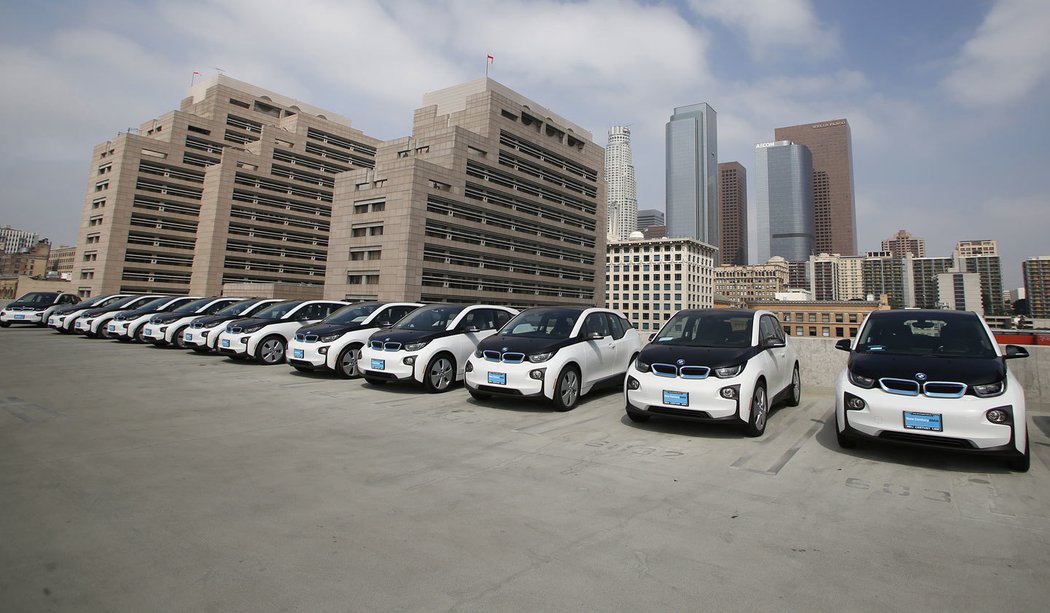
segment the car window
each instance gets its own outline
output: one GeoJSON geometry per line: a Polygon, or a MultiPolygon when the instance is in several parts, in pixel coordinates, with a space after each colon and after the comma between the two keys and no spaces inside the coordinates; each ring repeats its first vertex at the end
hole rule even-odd
{"type": "Polygon", "coordinates": [[[619,339],[623,337],[626,331],[626,327],[624,326],[623,319],[618,316],[611,313],[606,313],[604,314],[608,321],[608,327],[615,339],[619,339]]]}
{"type": "Polygon", "coordinates": [[[414,306],[395,306],[387,309],[381,314],[377,320],[377,325],[383,325],[395,323],[417,308],[419,308],[414,306]]]}
{"type": "Polygon", "coordinates": [[[947,312],[933,316],[918,316],[905,312],[870,318],[857,341],[856,350],[863,353],[874,353],[890,355],[919,355],[928,356],[990,358],[996,357],[995,349],[978,317],[972,314],[947,312]]]}
{"type": "Polygon", "coordinates": [[[466,314],[459,324],[459,328],[465,330],[471,328],[475,328],[478,330],[489,330],[495,328],[495,324],[492,310],[487,308],[480,308],[472,310],[466,314]]]}
{"type": "Polygon", "coordinates": [[[501,329],[511,319],[511,315],[509,312],[498,309],[494,309],[495,324],[497,329],[501,329]]]}
{"type": "Polygon", "coordinates": [[[600,333],[602,337],[607,337],[611,335],[608,324],[608,321],[604,313],[591,313],[585,320],[583,330],[583,334],[585,339],[595,333],[600,333]]]}
{"type": "Polygon", "coordinates": [[[397,323],[396,328],[401,329],[430,330],[442,330],[464,309],[466,305],[435,305],[417,309],[397,323]]]}
{"type": "Polygon", "coordinates": [[[533,308],[520,313],[509,320],[502,328],[502,335],[517,337],[557,339],[565,339],[570,337],[580,313],[578,309],[542,308],[533,308]]]}
{"type": "Polygon", "coordinates": [[[777,331],[774,325],[775,321],[771,316],[763,315],[760,320],[760,342],[771,337],[778,338],[777,331]]]}
{"type": "Polygon", "coordinates": [[[751,340],[754,317],[749,314],[741,314],[737,312],[723,312],[716,310],[682,311],[675,315],[660,331],[654,342],[660,344],[711,347],[731,347],[742,348],[751,346],[751,340]]]}

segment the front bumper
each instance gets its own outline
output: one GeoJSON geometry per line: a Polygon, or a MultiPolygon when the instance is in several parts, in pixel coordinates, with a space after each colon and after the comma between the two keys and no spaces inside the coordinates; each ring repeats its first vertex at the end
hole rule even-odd
{"type": "Polygon", "coordinates": [[[217,340],[222,331],[225,324],[221,324],[210,328],[187,328],[184,332],[184,341],[187,346],[202,348],[216,349],[217,340]]]}
{"type": "Polygon", "coordinates": [[[151,342],[158,345],[163,345],[168,344],[169,340],[165,337],[168,330],[168,324],[159,324],[147,323],[143,325],[143,337],[147,342],[151,342]]]}
{"type": "Polygon", "coordinates": [[[625,393],[627,406],[636,412],[702,422],[738,421],[748,419],[741,411],[740,398],[751,398],[753,384],[745,385],[739,378],[721,379],[712,376],[705,379],[685,379],[677,377],[662,377],[650,372],[641,373],[631,365],[625,378],[625,393]],[[727,399],[723,394],[723,389],[733,389],[733,397],[727,399]],[[638,389],[630,389],[631,378],[638,382],[638,389]]]}
{"type": "Polygon", "coordinates": [[[535,397],[544,396],[551,398],[554,394],[545,394],[544,386],[547,369],[541,364],[537,364],[526,361],[519,363],[511,363],[487,360],[482,358],[470,357],[467,362],[464,383],[470,389],[477,392],[519,397],[535,397]],[[530,371],[543,371],[543,376],[539,379],[531,378],[530,371]]]}
{"type": "Polygon", "coordinates": [[[130,322],[110,320],[106,325],[106,333],[112,338],[128,338],[128,327],[130,322]]]}
{"type": "MultiPolygon", "coordinates": [[[[415,379],[415,371],[419,358],[417,354],[403,351],[379,351],[364,347],[359,364],[364,376],[394,381],[399,381],[415,379]],[[406,364],[405,359],[411,359],[412,364],[406,364]]],[[[426,365],[418,365],[422,368],[426,365]]]]}
{"type": "Polygon", "coordinates": [[[0,311],[0,322],[7,323],[18,324],[22,323],[29,324],[40,324],[43,320],[43,311],[5,310],[0,311]]]}
{"type": "Polygon", "coordinates": [[[241,334],[234,334],[223,331],[218,336],[215,347],[218,352],[224,355],[249,355],[248,343],[242,341],[242,339],[247,339],[249,335],[241,334]]]}
{"type": "Polygon", "coordinates": [[[288,344],[287,353],[287,362],[294,366],[302,368],[323,369],[327,368],[327,360],[328,356],[327,352],[330,348],[330,344],[326,343],[312,342],[306,342],[293,340],[288,344]],[[326,353],[321,353],[322,349],[326,353]]]}

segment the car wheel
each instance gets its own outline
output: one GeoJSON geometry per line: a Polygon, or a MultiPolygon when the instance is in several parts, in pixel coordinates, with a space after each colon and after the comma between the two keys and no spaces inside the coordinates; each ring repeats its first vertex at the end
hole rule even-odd
{"type": "Polygon", "coordinates": [[[387,383],[387,380],[379,378],[370,377],[365,375],[364,378],[365,382],[369,384],[378,386],[387,383]]]}
{"type": "Polygon", "coordinates": [[[1018,472],[1028,472],[1030,467],[1030,458],[1029,443],[1026,438],[1024,454],[1022,455],[1015,456],[1009,459],[1008,465],[1011,470],[1018,472]]]}
{"type": "Polygon", "coordinates": [[[175,348],[184,350],[188,348],[185,341],[185,331],[188,326],[184,326],[175,331],[172,338],[172,343],[175,348]]]}
{"type": "Polygon", "coordinates": [[[491,394],[477,391],[468,388],[469,394],[476,400],[483,401],[491,399],[491,394]]]}
{"type": "Polygon", "coordinates": [[[139,343],[145,343],[146,341],[144,334],[144,326],[140,326],[135,332],[133,336],[134,340],[139,343]]]}
{"type": "Polygon", "coordinates": [[[361,376],[361,371],[359,365],[361,354],[361,344],[353,344],[346,347],[339,355],[336,364],[336,372],[341,378],[352,379],[357,378],[361,376]]]}
{"type": "Polygon", "coordinates": [[[568,411],[574,408],[579,398],[580,392],[580,376],[578,371],[572,366],[566,366],[559,375],[557,383],[554,391],[554,397],[551,402],[555,410],[561,412],[568,411]]]}
{"type": "Polygon", "coordinates": [[[651,416],[649,414],[626,407],[626,413],[629,419],[634,422],[639,423],[643,423],[649,421],[651,416]]]}
{"type": "Polygon", "coordinates": [[[274,335],[267,337],[261,342],[257,348],[255,357],[264,364],[269,365],[274,365],[283,362],[285,357],[285,342],[282,337],[274,335]]]}
{"type": "Polygon", "coordinates": [[[768,400],[765,386],[763,382],[758,382],[755,387],[750,404],[749,417],[745,429],[746,436],[755,437],[761,436],[764,432],[768,415],[768,400]]]}
{"type": "Polygon", "coordinates": [[[791,383],[791,390],[787,401],[786,402],[787,406],[796,407],[800,404],[801,396],[801,384],[799,368],[798,364],[795,364],[793,371],[791,383]]]}
{"type": "Polygon", "coordinates": [[[439,393],[447,391],[455,381],[456,375],[455,364],[452,358],[446,354],[439,354],[431,359],[424,372],[424,386],[426,390],[431,393],[439,393]]]}

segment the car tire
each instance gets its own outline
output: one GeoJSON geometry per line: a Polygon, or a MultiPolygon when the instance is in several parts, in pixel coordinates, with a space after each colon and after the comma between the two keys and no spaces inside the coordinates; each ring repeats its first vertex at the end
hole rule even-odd
{"type": "Polygon", "coordinates": [[[1030,453],[1028,440],[1026,438],[1025,445],[1025,450],[1023,455],[1018,455],[1013,457],[1008,460],[1008,465],[1010,469],[1016,472],[1028,472],[1030,467],[1030,453]]]}
{"type": "Polygon", "coordinates": [[[362,373],[359,365],[360,361],[362,344],[351,344],[342,350],[337,358],[335,371],[340,378],[349,379],[359,378],[362,373]]]}
{"type": "Polygon", "coordinates": [[[649,421],[651,417],[649,414],[626,407],[626,414],[630,420],[636,423],[643,423],[649,421]]]}
{"type": "Polygon", "coordinates": [[[276,335],[271,335],[263,339],[257,347],[255,354],[256,359],[266,365],[275,365],[285,362],[285,341],[283,337],[276,335]]]}
{"type": "Polygon", "coordinates": [[[750,403],[749,415],[747,423],[745,427],[745,434],[750,437],[760,437],[764,432],[769,411],[769,404],[764,381],[758,381],[755,386],[750,403]]]}
{"type": "Polygon", "coordinates": [[[177,330],[173,333],[172,342],[172,346],[178,349],[183,350],[188,348],[185,341],[185,331],[189,326],[183,326],[177,330]]]}
{"type": "Polygon", "coordinates": [[[476,391],[468,388],[468,391],[471,397],[479,401],[485,401],[490,399],[492,395],[488,393],[476,391]]]}
{"type": "Polygon", "coordinates": [[[456,380],[456,366],[454,358],[447,354],[442,353],[435,356],[429,361],[423,374],[423,382],[425,390],[430,393],[441,393],[450,389],[456,380]]]}
{"type": "Polygon", "coordinates": [[[841,430],[839,428],[837,419],[836,418],[835,426],[837,442],[840,448],[847,449],[854,449],[857,445],[857,441],[841,430]]]}
{"type": "Polygon", "coordinates": [[[144,334],[144,326],[140,326],[133,334],[133,341],[140,343],[145,343],[146,341],[144,334]]]}
{"type": "Polygon", "coordinates": [[[799,406],[801,399],[801,383],[799,365],[796,363],[793,370],[790,391],[787,398],[786,405],[790,407],[795,407],[799,406]]]}
{"type": "Polygon", "coordinates": [[[574,366],[566,366],[559,374],[551,403],[556,411],[563,412],[572,410],[577,404],[579,399],[581,383],[579,371],[574,366]]]}
{"type": "Polygon", "coordinates": [[[387,380],[379,378],[371,377],[366,375],[364,378],[365,382],[371,385],[379,386],[387,383],[387,380]]]}

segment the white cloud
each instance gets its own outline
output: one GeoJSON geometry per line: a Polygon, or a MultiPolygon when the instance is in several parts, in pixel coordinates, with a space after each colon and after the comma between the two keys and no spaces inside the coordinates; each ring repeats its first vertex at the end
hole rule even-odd
{"type": "MultiPolygon", "coordinates": [[[[821,22],[810,0],[691,0],[690,5],[701,18],[717,20],[732,29],[741,32],[746,36],[752,57],[759,60],[769,60],[782,51],[799,51],[818,58],[829,57],[841,48],[838,33],[834,28],[821,22]]],[[[798,60],[796,56],[786,54],[785,59],[798,60]]]]}
{"type": "Polygon", "coordinates": [[[1050,3],[1045,0],[999,0],[992,8],[975,34],[964,46],[953,70],[941,83],[957,101],[967,106],[1006,105],[1022,99],[1050,77],[1050,3]]]}

